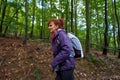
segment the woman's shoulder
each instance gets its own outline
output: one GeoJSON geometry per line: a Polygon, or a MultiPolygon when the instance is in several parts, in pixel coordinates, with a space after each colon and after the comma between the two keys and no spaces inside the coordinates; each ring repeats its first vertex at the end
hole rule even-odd
{"type": "Polygon", "coordinates": [[[66,30],[64,29],[58,29],[57,32],[57,34],[66,34],[66,30]]]}
{"type": "Polygon", "coordinates": [[[62,30],[59,30],[57,35],[58,35],[61,40],[65,40],[63,39],[67,40],[67,34],[65,29],[60,29],[62,30]]]}

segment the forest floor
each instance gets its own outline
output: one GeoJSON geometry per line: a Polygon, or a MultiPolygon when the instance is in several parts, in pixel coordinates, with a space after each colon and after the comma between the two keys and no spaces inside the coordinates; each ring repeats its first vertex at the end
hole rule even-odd
{"type": "MultiPolygon", "coordinates": [[[[56,74],[51,71],[50,62],[51,64],[52,56],[51,47],[49,43],[39,43],[29,41],[26,46],[23,46],[22,44],[22,40],[8,38],[4,38],[0,37],[0,80],[54,80],[56,74]]],[[[89,54],[89,56],[83,59],[76,59],[76,64],[77,64],[74,72],[75,78],[75,80],[120,80],[120,59],[117,59],[117,57],[113,55],[105,56],[102,55],[102,52],[93,50],[91,50],[91,54],[89,54]]]]}

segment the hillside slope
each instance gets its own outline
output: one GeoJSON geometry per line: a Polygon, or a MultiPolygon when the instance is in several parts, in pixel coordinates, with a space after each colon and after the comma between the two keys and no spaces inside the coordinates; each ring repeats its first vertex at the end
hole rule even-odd
{"type": "MultiPolygon", "coordinates": [[[[49,44],[45,43],[37,44],[39,43],[31,42],[27,42],[29,43],[25,46],[22,45],[22,40],[13,39],[9,38],[4,38],[0,37],[0,80],[54,80],[56,74],[51,71],[50,63],[52,59],[52,56],[51,47],[49,44]]],[[[110,57],[105,57],[99,54],[96,54],[100,52],[97,52],[91,51],[92,55],[91,53],[88,58],[82,59],[77,59],[76,62],[77,64],[74,72],[75,78],[75,80],[120,80],[120,60],[110,57]]]]}

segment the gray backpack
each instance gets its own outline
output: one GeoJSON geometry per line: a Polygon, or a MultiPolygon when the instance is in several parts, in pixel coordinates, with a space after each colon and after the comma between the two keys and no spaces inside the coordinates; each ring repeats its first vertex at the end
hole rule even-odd
{"type": "Polygon", "coordinates": [[[73,57],[78,58],[83,58],[84,56],[82,46],[79,40],[76,36],[71,33],[67,33],[68,36],[74,50],[75,54],[75,56],[73,57]]]}

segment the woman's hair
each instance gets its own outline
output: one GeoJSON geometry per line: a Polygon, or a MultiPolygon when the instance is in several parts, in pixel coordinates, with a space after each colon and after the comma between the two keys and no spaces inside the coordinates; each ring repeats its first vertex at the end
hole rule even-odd
{"type": "Polygon", "coordinates": [[[52,20],[48,21],[47,25],[49,26],[49,25],[52,21],[56,26],[57,24],[59,28],[64,28],[64,19],[50,19],[52,20]]]}

